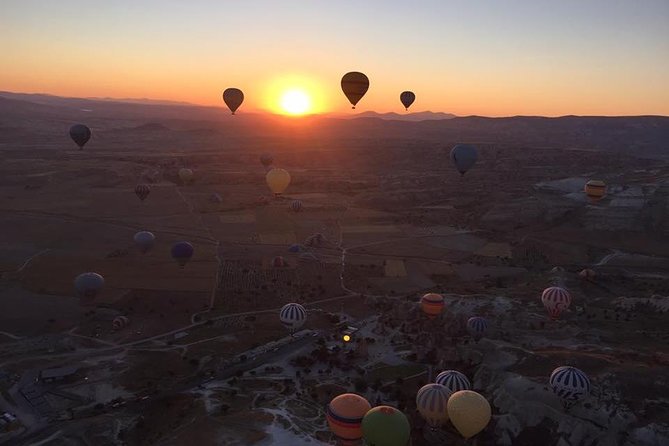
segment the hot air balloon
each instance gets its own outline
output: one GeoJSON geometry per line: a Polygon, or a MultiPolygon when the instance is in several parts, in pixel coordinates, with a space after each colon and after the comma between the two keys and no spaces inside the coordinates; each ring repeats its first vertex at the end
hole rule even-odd
{"type": "Polygon", "coordinates": [[[471,385],[469,381],[465,375],[458,371],[454,370],[447,370],[438,374],[434,383],[442,385],[452,392],[455,392],[463,390],[471,390],[471,385]]]}
{"type": "Polygon", "coordinates": [[[217,204],[222,203],[222,197],[217,193],[212,193],[209,197],[209,202],[217,204]]]}
{"type": "Polygon", "coordinates": [[[234,88],[227,88],[223,93],[222,97],[224,101],[234,116],[236,111],[242,103],[244,99],[244,94],[240,89],[234,88]]]}
{"type": "Polygon", "coordinates": [[[147,198],[151,191],[151,187],[149,185],[145,184],[138,184],[135,189],[135,193],[137,196],[142,202],[147,198]]]}
{"type": "Polygon", "coordinates": [[[402,412],[395,408],[390,406],[377,406],[368,411],[363,418],[362,425],[363,438],[368,446],[407,446],[410,438],[410,425],[408,419],[402,412]]]}
{"type": "Polygon", "coordinates": [[[112,328],[115,330],[119,330],[125,327],[129,324],[129,319],[125,316],[119,316],[115,318],[114,318],[112,322],[112,328]]]}
{"type": "Polygon", "coordinates": [[[419,389],[416,399],[416,407],[427,423],[433,429],[437,429],[448,420],[447,404],[452,392],[444,386],[439,384],[434,383],[432,384],[427,384],[419,389]]]}
{"type": "Polygon", "coordinates": [[[87,272],[79,275],[75,278],[74,285],[75,290],[78,297],[86,300],[90,300],[96,297],[103,287],[104,285],[104,279],[100,274],[93,272],[87,272]]]}
{"type": "Polygon", "coordinates": [[[433,293],[428,293],[422,296],[420,303],[421,310],[431,319],[441,314],[445,306],[444,302],[444,298],[441,294],[433,293]]]}
{"type": "Polygon", "coordinates": [[[359,101],[366,93],[369,87],[369,80],[365,74],[358,72],[349,72],[344,75],[341,80],[341,87],[344,93],[352,105],[353,110],[359,101]]]}
{"type": "Polygon", "coordinates": [[[260,156],[260,161],[263,166],[267,168],[273,163],[273,156],[270,154],[265,153],[260,156]]]}
{"type": "Polygon", "coordinates": [[[177,261],[179,265],[183,268],[188,262],[192,257],[194,253],[194,248],[192,244],[185,241],[181,241],[176,243],[172,246],[171,253],[172,257],[177,261]]]}
{"type": "Polygon", "coordinates": [[[316,247],[314,248],[322,247],[326,242],[327,241],[325,237],[322,233],[315,233],[305,239],[304,245],[310,247],[316,247]]]}
{"type": "Polygon", "coordinates": [[[463,144],[458,144],[451,149],[450,156],[452,161],[462,176],[473,167],[477,160],[477,149],[473,145],[463,144]]]}
{"type": "Polygon", "coordinates": [[[91,130],[86,126],[82,124],[77,124],[70,127],[69,133],[72,140],[79,146],[80,150],[82,150],[84,146],[89,140],[91,136],[91,130]]]}
{"type": "Polygon", "coordinates": [[[288,249],[289,252],[293,253],[297,253],[306,251],[306,247],[302,246],[304,245],[296,244],[292,244],[288,249]]]}
{"type": "Polygon", "coordinates": [[[302,305],[295,303],[289,303],[282,307],[280,311],[279,316],[281,322],[292,334],[298,329],[303,326],[306,321],[307,315],[306,309],[302,305]]]}
{"type": "Polygon", "coordinates": [[[178,175],[183,184],[188,184],[192,181],[194,174],[192,170],[188,168],[182,168],[178,171],[178,175]]]}
{"type": "Polygon", "coordinates": [[[291,177],[289,173],[285,170],[280,168],[272,168],[266,175],[266,181],[272,193],[273,193],[277,196],[281,195],[285,191],[289,185],[291,181],[291,177]]]}
{"type": "Polygon", "coordinates": [[[544,306],[552,319],[557,319],[561,313],[569,307],[571,302],[571,295],[566,289],[559,287],[549,287],[542,292],[541,299],[544,306]]]}
{"type": "Polygon", "coordinates": [[[476,392],[469,390],[462,390],[452,394],[448,401],[447,408],[450,420],[453,425],[465,439],[470,438],[484,429],[489,423],[491,416],[491,408],[489,403],[483,396],[476,392]]]}
{"type": "Polygon", "coordinates": [[[336,396],[326,407],[326,418],[330,429],[338,439],[340,445],[354,444],[358,444],[362,436],[362,430],[361,425],[363,417],[371,408],[370,403],[363,397],[359,395],[351,393],[347,393],[336,396]]]}
{"type": "Polygon", "coordinates": [[[590,391],[590,380],[584,372],[574,367],[568,366],[562,366],[555,369],[550,375],[549,383],[553,391],[562,401],[567,408],[572,404],[588,396],[590,391]]]}
{"type": "Polygon", "coordinates": [[[146,231],[140,231],[134,235],[133,239],[140,252],[143,254],[147,253],[154,245],[155,241],[155,236],[153,233],[146,231]]]}
{"type": "Polygon", "coordinates": [[[585,186],[584,191],[589,200],[593,203],[600,201],[606,194],[606,185],[604,181],[598,180],[589,180],[585,186]]]}
{"type": "Polygon", "coordinates": [[[467,330],[472,337],[478,342],[486,333],[488,324],[486,319],[482,317],[470,317],[467,322],[467,330]]]}
{"type": "Polygon", "coordinates": [[[593,281],[594,280],[596,276],[596,272],[594,270],[586,268],[579,272],[579,276],[581,279],[593,281]]]}
{"type": "Polygon", "coordinates": [[[293,200],[290,205],[290,209],[294,212],[300,212],[302,208],[302,201],[300,200],[293,200]]]}
{"type": "Polygon", "coordinates": [[[272,262],[272,266],[276,268],[282,268],[286,266],[286,264],[285,259],[281,256],[277,256],[273,258],[272,262]]]}
{"type": "Polygon", "coordinates": [[[415,95],[413,92],[409,91],[405,91],[400,94],[400,100],[403,105],[408,112],[408,108],[412,105],[415,100],[415,95]]]}

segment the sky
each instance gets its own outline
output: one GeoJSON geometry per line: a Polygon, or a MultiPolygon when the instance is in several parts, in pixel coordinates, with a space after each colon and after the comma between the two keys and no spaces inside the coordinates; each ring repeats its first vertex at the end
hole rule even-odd
{"type": "Polygon", "coordinates": [[[242,88],[246,99],[239,111],[267,110],[279,113],[282,94],[293,88],[307,93],[313,113],[350,112],[350,107],[340,88],[341,75],[349,71],[362,71],[370,78],[370,89],[357,107],[359,111],[404,112],[398,96],[404,90],[413,90],[417,98],[410,111],[438,111],[466,115],[506,116],[517,115],[612,115],[669,114],[669,0],[355,0],[188,0],[102,0],[0,0],[0,90],[84,97],[147,98],[223,106],[221,94],[226,87],[242,88]]]}

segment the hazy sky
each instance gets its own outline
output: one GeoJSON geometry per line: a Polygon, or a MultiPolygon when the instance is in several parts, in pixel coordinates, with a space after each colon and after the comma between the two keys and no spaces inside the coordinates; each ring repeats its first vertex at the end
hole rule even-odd
{"type": "Polygon", "coordinates": [[[304,88],[314,96],[317,111],[345,111],[350,109],[338,83],[346,71],[362,71],[370,77],[371,88],[358,106],[359,110],[402,111],[398,93],[408,88],[418,95],[412,111],[442,111],[465,115],[663,114],[669,116],[669,0],[437,0],[433,1],[263,0],[116,0],[112,1],[78,0],[0,0],[0,90],[47,93],[74,96],[142,97],[221,105],[221,91],[229,85],[243,89],[247,98],[241,110],[276,109],[277,95],[288,87],[304,88]]]}

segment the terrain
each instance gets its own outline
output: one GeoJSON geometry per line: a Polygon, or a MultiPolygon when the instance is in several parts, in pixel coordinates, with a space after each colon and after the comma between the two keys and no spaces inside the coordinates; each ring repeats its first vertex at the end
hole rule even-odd
{"type": "Polygon", "coordinates": [[[231,116],[221,108],[0,93],[0,407],[17,415],[18,423],[0,437],[2,444],[148,444],[311,445],[332,444],[322,408],[336,394],[355,390],[374,404],[394,404],[411,418],[413,444],[465,444],[450,425],[436,438],[431,437],[415,409],[415,391],[445,368],[463,371],[493,408],[493,421],[479,436],[479,444],[550,445],[661,445],[669,441],[669,327],[669,117],[452,117],[414,121],[372,116],[288,118],[252,113],[231,116]],[[594,388],[587,400],[566,411],[547,386],[551,370],[566,363],[587,372],[594,388]],[[258,157],[267,151],[293,178],[283,197],[270,197],[258,157]],[[540,302],[541,290],[556,283],[570,289],[573,305],[558,321],[549,320],[540,302]],[[73,277],[88,270],[103,274],[106,286],[93,303],[83,303],[73,295],[73,277]],[[309,310],[305,328],[291,337],[277,319],[280,307],[298,301],[309,310]],[[463,177],[450,164],[449,149],[461,141],[477,145],[479,160],[463,177]],[[445,294],[447,307],[441,317],[428,321],[417,307],[421,294],[432,291],[445,294]],[[169,256],[171,244],[186,239],[195,246],[195,256],[182,270],[169,256]],[[485,338],[474,344],[463,327],[471,315],[484,315],[491,324],[485,338]],[[591,177],[607,182],[608,195],[598,203],[589,203],[582,188],[591,177]],[[67,137],[70,124],[86,123],[94,135],[82,151],[67,137]],[[133,247],[132,236],[142,229],[157,235],[154,249],[143,256],[133,247]],[[61,367],[77,369],[59,382],[38,381],[40,371],[61,367]],[[295,254],[287,249],[320,232],[326,242],[295,254]],[[152,185],[149,197],[142,203],[133,192],[138,182],[152,185]],[[184,166],[196,172],[192,184],[182,184],[177,172],[184,166]],[[120,315],[128,316],[129,326],[114,331],[111,320],[120,315]],[[351,344],[340,340],[348,326],[356,329],[351,344]],[[303,202],[302,212],[291,212],[288,205],[297,198],[303,202]],[[578,273],[588,267],[597,276],[584,281],[578,273]],[[276,269],[271,260],[282,255],[288,266],[276,269]]]}

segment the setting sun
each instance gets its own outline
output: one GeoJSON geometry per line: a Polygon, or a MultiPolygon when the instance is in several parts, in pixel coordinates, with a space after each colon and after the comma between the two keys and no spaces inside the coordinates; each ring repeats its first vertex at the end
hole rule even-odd
{"type": "Polygon", "coordinates": [[[299,115],[307,113],[311,107],[311,99],[307,93],[301,90],[293,89],[295,90],[288,90],[282,94],[280,102],[281,108],[285,113],[293,115],[299,115]]]}

